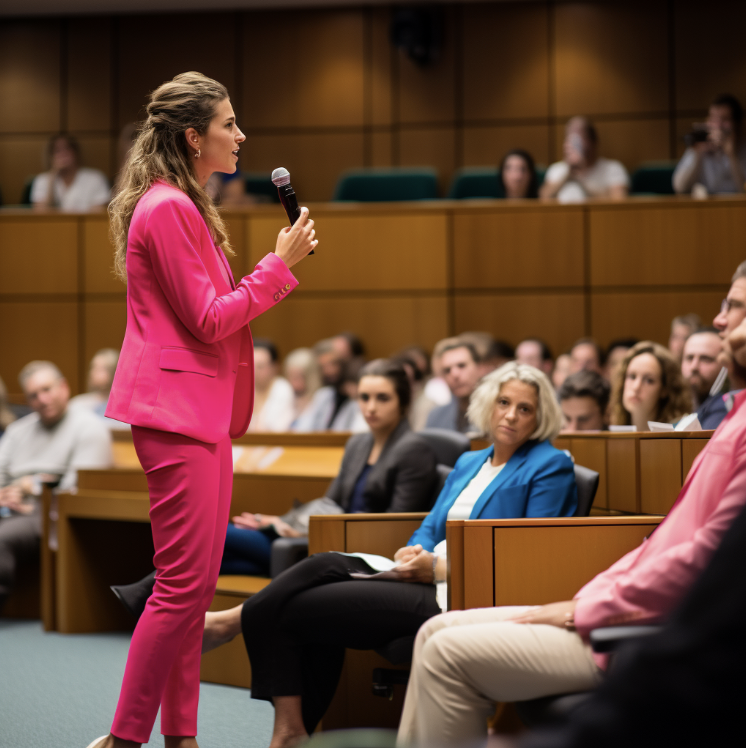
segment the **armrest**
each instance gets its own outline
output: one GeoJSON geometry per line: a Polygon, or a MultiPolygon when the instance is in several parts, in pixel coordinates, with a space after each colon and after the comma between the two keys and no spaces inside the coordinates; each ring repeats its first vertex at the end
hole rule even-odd
{"type": "Polygon", "coordinates": [[[659,625],[631,625],[627,626],[619,626],[607,627],[596,629],[590,632],[590,641],[594,652],[599,653],[608,653],[616,651],[620,646],[626,642],[636,640],[660,632],[663,627],[659,625]]]}
{"type": "Polygon", "coordinates": [[[292,538],[283,538],[281,537],[274,540],[271,547],[270,570],[270,578],[274,578],[284,571],[308,556],[308,537],[292,538]]]}

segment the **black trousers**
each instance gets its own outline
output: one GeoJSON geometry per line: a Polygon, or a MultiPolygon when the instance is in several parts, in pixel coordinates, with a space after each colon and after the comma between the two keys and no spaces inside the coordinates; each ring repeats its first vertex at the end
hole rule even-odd
{"type": "Polygon", "coordinates": [[[277,696],[301,696],[304,724],[310,735],[324,715],[334,695],[340,676],[346,648],[365,650],[380,648],[396,638],[414,635],[425,621],[439,613],[434,585],[350,579],[350,572],[371,572],[370,567],[360,559],[335,553],[325,553],[311,556],[282,573],[260,592],[247,600],[243,607],[241,620],[244,639],[252,667],[252,699],[271,700],[277,696]]]}
{"type": "Polygon", "coordinates": [[[17,567],[21,564],[28,563],[38,558],[41,534],[41,515],[38,505],[32,513],[27,515],[15,514],[6,518],[0,518],[0,608],[11,590],[15,581],[17,567]]]}

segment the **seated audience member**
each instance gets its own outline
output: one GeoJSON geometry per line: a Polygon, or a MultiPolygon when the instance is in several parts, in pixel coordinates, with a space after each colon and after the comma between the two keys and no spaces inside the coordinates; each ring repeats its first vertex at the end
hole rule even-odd
{"type": "Polygon", "coordinates": [[[16,420],[15,414],[9,409],[7,399],[7,390],[3,381],[0,377],[0,436],[4,432],[11,423],[16,420]]]}
{"type": "Polygon", "coordinates": [[[543,340],[536,338],[528,338],[519,343],[515,350],[515,358],[517,362],[529,365],[540,370],[549,377],[553,369],[553,358],[552,353],[548,345],[543,340]]]}
{"type": "Polygon", "coordinates": [[[692,313],[675,317],[672,321],[670,335],[668,343],[668,348],[671,354],[677,362],[681,362],[684,344],[688,337],[701,327],[701,322],[698,315],[692,313]]]}
{"type": "Polygon", "coordinates": [[[344,432],[348,431],[357,432],[368,430],[360,411],[357,402],[349,397],[345,361],[341,358],[333,339],[325,339],[315,345],[314,350],[319,366],[324,386],[317,390],[305,412],[297,419],[294,430],[300,432],[337,431],[344,432]]]}
{"type": "Polygon", "coordinates": [[[399,362],[403,365],[409,377],[412,390],[412,400],[408,414],[408,420],[412,429],[418,431],[424,428],[429,414],[437,405],[426,393],[425,389],[430,373],[429,359],[426,352],[420,346],[411,346],[404,349],[394,356],[392,360],[399,362]]]}
{"type": "Polygon", "coordinates": [[[220,205],[225,208],[233,208],[254,205],[257,199],[247,193],[244,175],[239,168],[233,174],[217,172],[213,173],[205,186],[205,190],[216,205],[220,205]]]}
{"type": "Polygon", "coordinates": [[[253,699],[272,700],[275,708],[274,746],[289,745],[313,732],[336,691],[346,647],[365,650],[381,647],[400,637],[411,636],[445,605],[447,554],[445,538],[446,519],[572,516],[578,502],[572,463],[566,455],[550,446],[560,427],[560,413],[549,381],[539,370],[511,362],[486,377],[474,393],[468,415],[494,442],[489,449],[462,454],[432,509],[407,545],[396,552],[393,579],[372,581],[351,579],[350,573],[371,574],[376,570],[361,558],[333,553],[316,554],[291,568],[240,607],[206,616],[203,651],[207,651],[242,632],[251,663],[253,699]]]}
{"type": "Polygon", "coordinates": [[[570,373],[575,373],[579,371],[593,371],[599,374],[603,374],[603,351],[595,340],[588,338],[584,338],[577,341],[570,350],[570,373]]]}
{"type": "Polygon", "coordinates": [[[608,346],[603,367],[603,375],[607,382],[612,382],[615,374],[628,350],[641,341],[635,338],[614,339],[608,346]]]}
{"type": "Polygon", "coordinates": [[[41,519],[38,499],[43,481],[59,481],[60,490],[75,488],[78,469],[110,468],[112,461],[111,435],[102,420],[84,409],[68,410],[70,393],[68,385],[58,368],[48,361],[32,361],[24,367],[19,376],[19,382],[34,412],[10,424],[0,440],[0,609],[12,588],[17,566],[38,555],[41,532],[41,519]]]}
{"type": "Polygon", "coordinates": [[[547,171],[540,193],[541,198],[556,198],[561,202],[576,202],[591,198],[602,198],[621,199],[627,196],[629,188],[629,177],[625,168],[619,161],[598,157],[598,138],[596,129],[586,117],[574,117],[566,124],[566,132],[563,148],[564,160],[551,165],[547,171]]]}
{"type": "Polygon", "coordinates": [[[254,411],[249,428],[249,432],[286,432],[293,421],[295,396],[292,387],[284,377],[279,376],[279,358],[277,348],[271,340],[256,337],[253,342],[254,348],[254,411]]]}
{"type": "Polygon", "coordinates": [[[245,513],[233,519],[234,525],[229,524],[221,574],[269,574],[271,542],[278,537],[298,537],[307,535],[309,518],[313,514],[375,512],[414,512],[427,510],[431,504],[436,478],[436,458],[425,440],[411,431],[405,415],[411,399],[410,380],[400,363],[379,359],[366,365],[359,374],[358,401],[371,433],[353,435],[347,443],[339,473],[328,489],[324,498],[301,505],[281,517],[245,513]]]}
{"type": "Polygon", "coordinates": [[[435,408],[429,413],[426,423],[426,428],[440,428],[467,433],[477,433],[478,429],[469,420],[467,414],[470,399],[482,375],[481,362],[474,345],[459,338],[441,350],[440,363],[442,375],[453,395],[450,403],[435,408]]]}
{"type": "Polygon", "coordinates": [[[725,94],[716,98],[710,106],[704,129],[692,131],[692,141],[685,151],[673,175],[673,187],[677,193],[690,193],[695,184],[702,185],[708,194],[737,193],[744,193],[744,182],[746,178],[746,146],[741,137],[741,128],[743,113],[740,102],[733,96],[725,94]]]}
{"type": "Polygon", "coordinates": [[[120,352],[108,348],[99,350],[92,359],[89,368],[87,388],[87,392],[76,396],[70,399],[69,408],[83,408],[91,411],[103,417],[111,388],[120,352]]]}
{"type": "Polygon", "coordinates": [[[363,361],[365,357],[365,348],[359,336],[352,332],[346,331],[333,336],[331,339],[336,350],[342,360],[347,361],[355,359],[363,361]]]}
{"type": "Polygon", "coordinates": [[[285,377],[293,389],[294,398],[293,403],[293,418],[290,429],[294,431],[296,423],[310,405],[313,395],[321,387],[321,376],[317,359],[312,350],[308,348],[300,348],[290,352],[285,359],[283,368],[285,377]]]}
{"type": "MultiPolygon", "coordinates": [[[[555,694],[588,691],[602,682],[607,657],[593,654],[587,640],[591,630],[602,626],[664,623],[684,598],[708,564],[724,536],[746,505],[746,463],[739,458],[746,452],[746,394],[740,394],[731,413],[698,456],[678,498],[668,516],[643,543],[585,585],[572,600],[536,607],[515,606],[455,611],[432,618],[420,629],[415,643],[414,656],[399,733],[400,745],[482,745],[486,738],[486,722],[498,702],[522,701],[555,694]]],[[[680,677],[687,665],[680,661],[673,675],[682,694],[689,689],[689,681],[680,677]]],[[[722,604],[717,594],[712,594],[700,606],[715,613],[722,604]]],[[[597,726],[603,725],[605,714],[581,709],[578,714],[592,715],[597,726]]],[[[742,640],[742,623],[739,619],[732,635],[742,640]]],[[[675,642],[668,641],[658,652],[668,653],[675,642]]],[[[654,697],[647,707],[657,711],[658,703],[654,697]]],[[[606,746],[601,740],[583,745],[606,746]]],[[[716,665],[709,661],[705,666],[709,673],[716,665]]],[[[728,650],[722,649],[722,657],[727,660],[728,650]]]]}
{"type": "Polygon", "coordinates": [[[591,430],[596,431],[604,430],[607,426],[607,415],[610,393],[610,387],[607,381],[596,372],[588,371],[581,371],[566,378],[557,393],[558,398],[563,417],[563,425],[562,432],[581,431],[591,430]]]}
{"type": "Polygon", "coordinates": [[[557,391],[564,381],[570,374],[572,361],[569,353],[564,353],[557,357],[551,377],[551,381],[555,389],[557,391]]]}
{"type": "Polygon", "coordinates": [[[637,431],[649,431],[648,421],[674,423],[692,410],[691,394],[682,376],[679,366],[665,347],[650,341],[642,341],[628,351],[619,368],[612,386],[610,420],[613,425],[634,425],[637,431]]]}
{"type": "Polygon", "coordinates": [[[425,394],[439,406],[448,404],[452,399],[452,394],[443,376],[441,364],[442,351],[458,340],[455,336],[440,340],[435,344],[431,358],[431,364],[432,376],[427,383],[425,387],[425,394]]]}
{"type": "Polygon", "coordinates": [[[506,199],[534,198],[538,198],[538,179],[533,158],[527,151],[520,149],[513,149],[504,156],[499,167],[499,179],[506,199]]]}
{"type": "Polygon", "coordinates": [[[47,145],[46,158],[48,171],[36,176],[33,181],[31,191],[31,201],[36,208],[58,208],[65,211],[85,212],[95,207],[107,205],[111,197],[109,185],[103,173],[94,169],[82,167],[80,163],[80,150],[77,141],[70,135],[62,133],[52,137],[47,145]]]}
{"type": "Polygon", "coordinates": [[[684,345],[681,367],[683,377],[689,386],[691,391],[694,406],[698,411],[710,398],[710,391],[719,375],[722,365],[719,360],[723,346],[723,342],[715,328],[704,328],[691,334],[684,345]]]}
{"type": "Polygon", "coordinates": [[[494,336],[490,333],[485,331],[470,331],[459,334],[457,337],[459,341],[471,344],[473,346],[479,360],[483,375],[494,369],[492,368],[487,369],[486,366],[492,366],[485,363],[492,353],[495,342],[494,336]]]}
{"type": "Polygon", "coordinates": [[[494,340],[487,350],[486,356],[482,362],[483,376],[492,371],[515,359],[515,351],[510,344],[502,340],[494,340]]]}

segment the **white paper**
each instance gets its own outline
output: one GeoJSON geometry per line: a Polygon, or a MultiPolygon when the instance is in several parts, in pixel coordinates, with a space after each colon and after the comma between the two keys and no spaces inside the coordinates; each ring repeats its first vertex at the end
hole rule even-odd
{"type": "Polygon", "coordinates": [[[336,552],[342,555],[359,558],[364,561],[373,569],[378,572],[389,571],[397,566],[397,562],[382,556],[372,554],[360,553],[348,553],[336,552]]]}
{"type": "Polygon", "coordinates": [[[698,431],[703,430],[701,424],[698,419],[697,413],[695,412],[681,419],[674,429],[677,431],[698,431]]]}
{"type": "Polygon", "coordinates": [[[654,432],[671,432],[675,430],[673,424],[650,421],[648,421],[648,427],[649,431],[654,432]]]}
{"type": "Polygon", "coordinates": [[[609,425],[609,432],[636,432],[636,425],[609,425]]]}

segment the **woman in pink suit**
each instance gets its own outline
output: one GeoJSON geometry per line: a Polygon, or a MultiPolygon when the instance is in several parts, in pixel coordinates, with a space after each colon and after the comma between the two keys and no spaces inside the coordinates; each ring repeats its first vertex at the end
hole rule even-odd
{"type": "Polygon", "coordinates": [[[127,283],[127,327],[106,415],[131,424],[135,448],[147,476],[157,575],[155,587],[132,638],[121,693],[110,735],[93,741],[88,748],[119,748],[148,742],[159,707],[166,748],[196,748],[201,640],[205,613],[214,595],[229,515],[232,481],[231,438],[246,433],[253,406],[253,348],[248,322],[276,304],[298,284],[289,269],[318,244],[306,208],[294,226],[281,231],[274,253],[267,254],[250,274],[235,285],[223,250],[231,252],[223,221],[203,188],[212,172],[235,172],[239,147],[245,138],[237,124],[225,87],[194,71],[177,76],[152,92],[146,118],[130,153],[121,180],[121,190],[109,206],[117,272],[127,283]]]}

